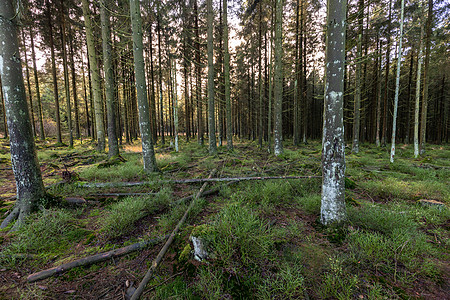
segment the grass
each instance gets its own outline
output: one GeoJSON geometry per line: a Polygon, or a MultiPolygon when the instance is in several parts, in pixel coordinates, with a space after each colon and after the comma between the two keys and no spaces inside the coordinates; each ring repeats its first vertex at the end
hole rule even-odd
{"type": "MultiPolygon", "coordinates": [[[[152,282],[154,288],[146,296],[158,299],[393,299],[431,296],[442,299],[448,277],[446,266],[450,249],[448,223],[450,219],[449,163],[450,153],[448,146],[430,146],[425,156],[414,160],[412,146],[399,145],[395,163],[390,165],[388,149],[363,144],[359,154],[346,153],[347,171],[346,196],[348,219],[339,230],[330,230],[320,225],[321,179],[291,180],[274,180],[243,182],[224,187],[217,195],[199,199],[173,243],[152,282]],[[210,255],[205,262],[194,261],[189,238],[191,234],[202,238],[210,255]],[[425,207],[419,204],[420,198],[442,201],[447,207],[425,207]]],[[[207,147],[181,141],[178,154],[168,147],[156,147],[158,165],[163,173],[148,175],[143,172],[139,145],[126,146],[125,163],[100,169],[96,165],[107,156],[97,153],[88,146],[76,145],[76,149],[58,148],[43,148],[38,151],[41,162],[61,167],[65,157],[71,157],[82,151],[84,156],[93,158],[89,162],[82,160],[72,168],[84,181],[113,182],[146,180],[150,185],[123,189],[82,189],[75,183],[52,188],[51,192],[60,196],[81,196],[91,200],[92,194],[106,192],[157,192],[157,195],[101,200],[96,206],[85,206],[78,209],[50,209],[33,215],[19,232],[8,234],[4,231],[0,232],[1,251],[0,266],[20,273],[25,265],[38,269],[43,267],[50,258],[57,264],[129,244],[145,235],[162,235],[172,231],[190,203],[171,205],[172,201],[193,193],[199,186],[160,183],[160,179],[207,177],[212,168],[217,168],[219,177],[247,176],[320,175],[321,144],[316,140],[296,148],[286,141],[284,154],[277,158],[258,149],[256,143],[236,140],[234,151],[230,153],[220,146],[217,156],[209,157],[207,147]],[[18,255],[26,253],[34,255],[31,259],[18,255]]],[[[149,265],[160,249],[156,247],[125,257],[110,264],[75,270],[64,275],[64,284],[106,290],[108,286],[90,277],[94,274],[122,282],[136,282],[145,271],[142,265],[149,265]]],[[[16,298],[43,298],[51,296],[53,287],[48,290],[17,287],[16,298]]],[[[58,281],[54,281],[55,289],[63,287],[58,281]]],[[[1,153],[0,157],[10,158],[7,153],[1,153]]]]}
{"type": "Polygon", "coordinates": [[[170,190],[165,189],[156,194],[158,195],[143,197],[127,197],[119,202],[111,204],[107,209],[105,214],[99,221],[99,228],[100,232],[104,232],[108,238],[117,237],[129,232],[132,229],[135,222],[146,216],[164,208],[170,203],[170,190]]]}

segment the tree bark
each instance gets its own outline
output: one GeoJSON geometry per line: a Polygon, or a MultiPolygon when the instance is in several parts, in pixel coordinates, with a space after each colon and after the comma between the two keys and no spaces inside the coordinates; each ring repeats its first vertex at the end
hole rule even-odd
{"type": "Polygon", "coordinates": [[[387,119],[389,100],[389,77],[390,61],[390,57],[391,29],[391,18],[392,0],[390,0],[389,3],[389,15],[387,31],[386,58],[386,63],[385,84],[384,88],[385,90],[383,108],[383,123],[382,130],[381,143],[384,147],[385,146],[387,137],[386,138],[387,130],[387,119]]]}
{"type": "MultiPolygon", "coordinates": [[[[423,60],[423,47],[424,27],[421,23],[421,34],[419,42],[419,47],[417,72],[416,85],[415,105],[414,124],[414,156],[416,159],[419,155],[419,119],[420,105],[421,83],[421,76],[423,60]]],[[[423,12],[423,7],[422,10],[423,12]]]]}
{"type": "Polygon", "coordinates": [[[359,151],[360,120],[361,118],[361,82],[362,60],[362,46],[363,24],[364,0],[359,0],[358,26],[359,27],[357,47],[356,66],[355,92],[354,101],[353,133],[352,148],[352,153],[358,153],[359,151]]]}
{"type": "Polygon", "coordinates": [[[209,144],[209,153],[214,156],[217,152],[216,138],[215,131],[215,120],[214,91],[215,84],[214,81],[214,76],[213,37],[213,22],[214,17],[212,4],[212,0],[207,0],[207,46],[208,68],[208,122],[209,144]]]}
{"type": "Polygon", "coordinates": [[[100,7],[101,26],[104,70],[106,102],[107,109],[108,147],[108,157],[111,158],[119,155],[119,149],[116,131],[116,107],[114,89],[115,84],[112,57],[112,49],[110,16],[109,12],[110,8],[109,0],[101,0],[100,7]]]}
{"type": "Polygon", "coordinates": [[[55,114],[57,130],[57,143],[62,144],[61,126],[60,115],[59,97],[58,93],[58,89],[56,69],[55,54],[53,34],[53,28],[51,16],[51,8],[50,4],[48,0],[46,0],[47,11],[46,11],[49,30],[49,40],[51,52],[52,68],[53,87],[54,91],[55,103],[55,114]]]}
{"type": "MultiPolygon", "coordinates": [[[[0,75],[2,79],[2,90],[5,103],[10,141],[11,161],[16,183],[17,191],[17,198],[16,207],[19,211],[18,218],[19,219],[14,228],[18,228],[22,223],[27,215],[37,208],[37,202],[45,196],[45,190],[42,179],[39,164],[37,157],[25,92],[24,82],[22,72],[22,67],[19,55],[19,49],[17,35],[17,16],[13,7],[12,1],[0,1],[0,41],[8,41],[8,43],[0,43],[0,75]]],[[[5,222],[1,226],[2,229],[7,225],[5,222]]]]}
{"type": "Polygon", "coordinates": [[[275,25],[275,59],[274,82],[274,116],[275,120],[274,131],[274,153],[277,157],[283,153],[282,136],[282,112],[283,90],[283,84],[282,80],[283,74],[283,60],[282,37],[282,28],[283,6],[283,0],[276,0],[275,25]]]}
{"type": "Polygon", "coordinates": [[[432,29],[433,7],[433,0],[428,0],[428,13],[426,27],[425,53],[424,71],[423,88],[422,107],[421,116],[420,139],[420,153],[421,155],[425,153],[426,132],[427,122],[428,100],[429,71],[430,52],[430,48],[432,29]]]}
{"type": "Polygon", "coordinates": [[[31,86],[29,70],[28,63],[28,59],[26,46],[25,39],[24,29],[21,30],[22,36],[22,41],[24,49],[24,53],[26,72],[28,94],[30,109],[31,124],[32,128],[33,136],[37,137],[36,132],[35,126],[34,111],[33,102],[31,90],[31,86]]]}
{"type": "Polygon", "coordinates": [[[82,5],[85,25],[89,59],[90,68],[92,81],[93,97],[95,116],[95,123],[97,135],[97,148],[99,152],[105,152],[105,135],[103,123],[103,116],[102,99],[100,83],[100,75],[98,65],[98,61],[96,52],[95,45],[92,22],[90,16],[89,0],[82,0],[82,5]]]}
{"type": "Polygon", "coordinates": [[[142,143],[143,158],[144,164],[144,170],[147,172],[154,172],[158,171],[155,156],[152,138],[152,134],[150,125],[149,106],[147,98],[146,85],[145,70],[143,52],[142,29],[142,23],[140,9],[139,0],[130,0],[130,11],[133,35],[133,46],[134,66],[136,82],[137,97],[139,105],[139,125],[142,143]]]}
{"type": "Polygon", "coordinates": [[[64,83],[66,103],[66,117],[68,125],[69,135],[69,147],[73,149],[73,136],[72,115],[71,111],[70,92],[70,87],[68,71],[67,55],[67,51],[66,46],[67,45],[66,38],[66,28],[64,8],[64,4],[63,0],[60,0],[60,24],[62,48],[63,60],[64,83]]]}
{"type": "Polygon", "coordinates": [[[78,97],[77,86],[76,82],[77,82],[75,66],[74,52],[73,45],[73,33],[71,28],[69,26],[69,49],[71,69],[72,83],[72,88],[74,105],[75,119],[75,135],[76,139],[81,139],[80,126],[79,110],[78,103],[78,97]]]}
{"type": "Polygon", "coordinates": [[[164,111],[163,96],[162,81],[163,83],[162,70],[163,67],[162,64],[161,39],[161,26],[160,21],[159,2],[156,3],[158,3],[157,8],[158,6],[157,13],[157,26],[158,44],[158,48],[159,70],[159,86],[160,116],[160,128],[161,142],[163,146],[165,143],[165,132],[164,111]]]}
{"type": "Polygon", "coordinates": [[[5,103],[3,95],[2,87],[1,74],[0,75],[0,100],[2,103],[2,114],[4,133],[4,137],[5,139],[8,138],[8,131],[6,117],[6,112],[5,103]]]}
{"type": "Polygon", "coordinates": [[[345,203],[345,151],[343,117],[343,105],[345,50],[346,0],[328,0],[327,11],[326,54],[325,62],[326,64],[326,74],[324,108],[324,117],[322,147],[322,175],[321,223],[325,225],[342,222],[346,218],[345,203]]]}
{"type": "Polygon", "coordinates": [[[141,241],[140,242],[117,249],[83,258],[48,269],[38,272],[32,274],[27,277],[27,282],[31,283],[45,279],[72,269],[76,267],[86,266],[125,255],[135,251],[137,251],[158,243],[164,239],[164,238],[149,239],[141,241]]]}
{"type": "Polygon", "coordinates": [[[402,56],[402,45],[403,33],[404,11],[404,0],[402,0],[401,4],[401,8],[400,27],[398,52],[397,63],[396,85],[394,103],[393,121],[392,136],[392,141],[390,159],[391,164],[394,162],[395,150],[396,128],[396,125],[398,109],[398,103],[400,83],[401,62],[402,56]]]}
{"type": "Polygon", "coordinates": [[[40,139],[41,141],[45,140],[45,135],[43,121],[42,107],[41,100],[39,84],[37,69],[36,63],[36,59],[34,43],[34,36],[33,31],[31,25],[30,27],[30,37],[31,45],[32,57],[34,73],[34,77],[36,93],[38,110],[38,116],[40,129],[39,132],[40,139]]]}

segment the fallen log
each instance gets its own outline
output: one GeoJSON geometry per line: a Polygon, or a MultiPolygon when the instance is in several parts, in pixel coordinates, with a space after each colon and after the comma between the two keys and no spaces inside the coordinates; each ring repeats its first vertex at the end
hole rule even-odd
{"type": "Polygon", "coordinates": [[[154,239],[150,239],[141,241],[137,243],[124,247],[106,252],[83,258],[51,268],[32,274],[27,277],[27,282],[31,283],[42,280],[47,278],[61,273],[79,266],[86,266],[113,258],[122,256],[132,252],[140,250],[149,246],[154,245],[165,239],[168,235],[154,239]]]}
{"type": "MultiPolygon", "coordinates": [[[[154,271],[155,271],[172,242],[175,236],[185,221],[189,213],[192,209],[197,201],[195,200],[199,199],[209,182],[205,182],[202,186],[200,190],[193,199],[183,216],[175,228],[170,235],[168,239],[154,261],[136,290],[132,295],[131,300],[139,299],[143,292],[145,287],[153,275],[154,271]]],[[[216,170],[215,168],[211,173],[209,177],[210,178],[215,174],[216,170]]]]}

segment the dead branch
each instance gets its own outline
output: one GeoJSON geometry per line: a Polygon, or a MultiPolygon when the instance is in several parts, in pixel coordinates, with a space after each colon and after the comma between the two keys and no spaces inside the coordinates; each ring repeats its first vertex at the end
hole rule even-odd
{"type": "MultiPolygon", "coordinates": [[[[208,182],[205,182],[198,193],[196,195],[185,212],[183,216],[175,228],[170,235],[168,239],[154,261],[153,261],[151,266],[147,272],[144,278],[136,290],[132,295],[131,300],[135,300],[139,298],[148,282],[152,277],[154,272],[164,256],[172,242],[175,236],[186,219],[189,213],[194,206],[197,201],[196,201],[202,194],[207,186],[208,182]]],[[[216,170],[215,168],[210,174],[208,178],[210,178],[215,174],[216,170]]]]}
{"type": "MultiPolygon", "coordinates": [[[[271,176],[267,177],[239,177],[217,178],[207,178],[189,179],[185,179],[163,180],[159,182],[166,183],[192,183],[215,182],[240,181],[258,180],[262,180],[293,179],[303,179],[320,178],[323,176],[271,176]]],[[[80,187],[91,188],[104,188],[126,187],[146,185],[153,183],[151,182],[119,182],[113,183],[107,182],[109,183],[87,183],[79,184],[80,187]]]]}
{"type": "Polygon", "coordinates": [[[45,279],[47,278],[74,268],[76,267],[85,266],[100,262],[125,255],[131,252],[137,251],[147,247],[151,245],[155,245],[167,237],[168,236],[163,237],[154,239],[147,239],[131,245],[117,249],[87,257],[83,258],[48,269],[32,274],[27,277],[27,281],[30,283],[45,279]]]}

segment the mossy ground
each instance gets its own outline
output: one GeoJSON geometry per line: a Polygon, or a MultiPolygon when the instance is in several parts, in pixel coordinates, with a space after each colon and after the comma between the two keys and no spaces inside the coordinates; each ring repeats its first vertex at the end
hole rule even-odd
{"type": "MultiPolygon", "coordinates": [[[[388,149],[363,144],[359,154],[347,153],[346,190],[348,222],[340,228],[325,228],[319,224],[321,179],[254,181],[236,183],[222,188],[221,192],[199,200],[148,287],[144,297],[160,299],[404,299],[410,298],[445,299],[448,295],[450,276],[449,262],[450,146],[429,146],[425,156],[414,160],[412,146],[399,145],[395,163],[390,165],[388,149]],[[196,262],[190,253],[189,234],[200,233],[212,255],[208,261],[196,262]],[[420,206],[419,199],[428,199],[443,202],[446,208],[420,206]]],[[[194,143],[180,143],[180,153],[166,147],[156,147],[156,155],[161,174],[147,174],[143,172],[139,143],[122,147],[124,162],[104,168],[97,168],[108,156],[96,152],[90,143],[76,144],[74,149],[51,147],[52,143],[38,143],[38,153],[46,186],[61,181],[61,171],[76,172],[81,182],[151,181],[147,186],[120,188],[82,188],[76,181],[50,187],[50,193],[64,197],[83,197],[95,203],[76,207],[56,207],[34,214],[19,232],[0,231],[0,299],[68,299],[80,297],[87,299],[121,299],[130,285],[137,286],[162,245],[88,267],[74,269],[59,276],[33,284],[26,284],[26,276],[34,272],[90,255],[129,245],[142,239],[160,236],[171,232],[186,208],[187,204],[172,205],[174,201],[198,191],[201,184],[175,184],[161,183],[161,179],[206,178],[214,167],[218,169],[217,177],[303,175],[320,175],[320,143],[314,141],[305,146],[293,147],[286,142],[284,154],[277,158],[258,148],[256,142],[236,141],[234,151],[230,153],[220,146],[217,156],[209,157],[207,148],[194,143]],[[134,192],[152,194],[136,197],[106,197],[98,194],[134,192]]],[[[7,142],[3,141],[0,147],[2,198],[0,205],[3,214],[13,205],[14,185],[10,168],[7,142]]]]}

